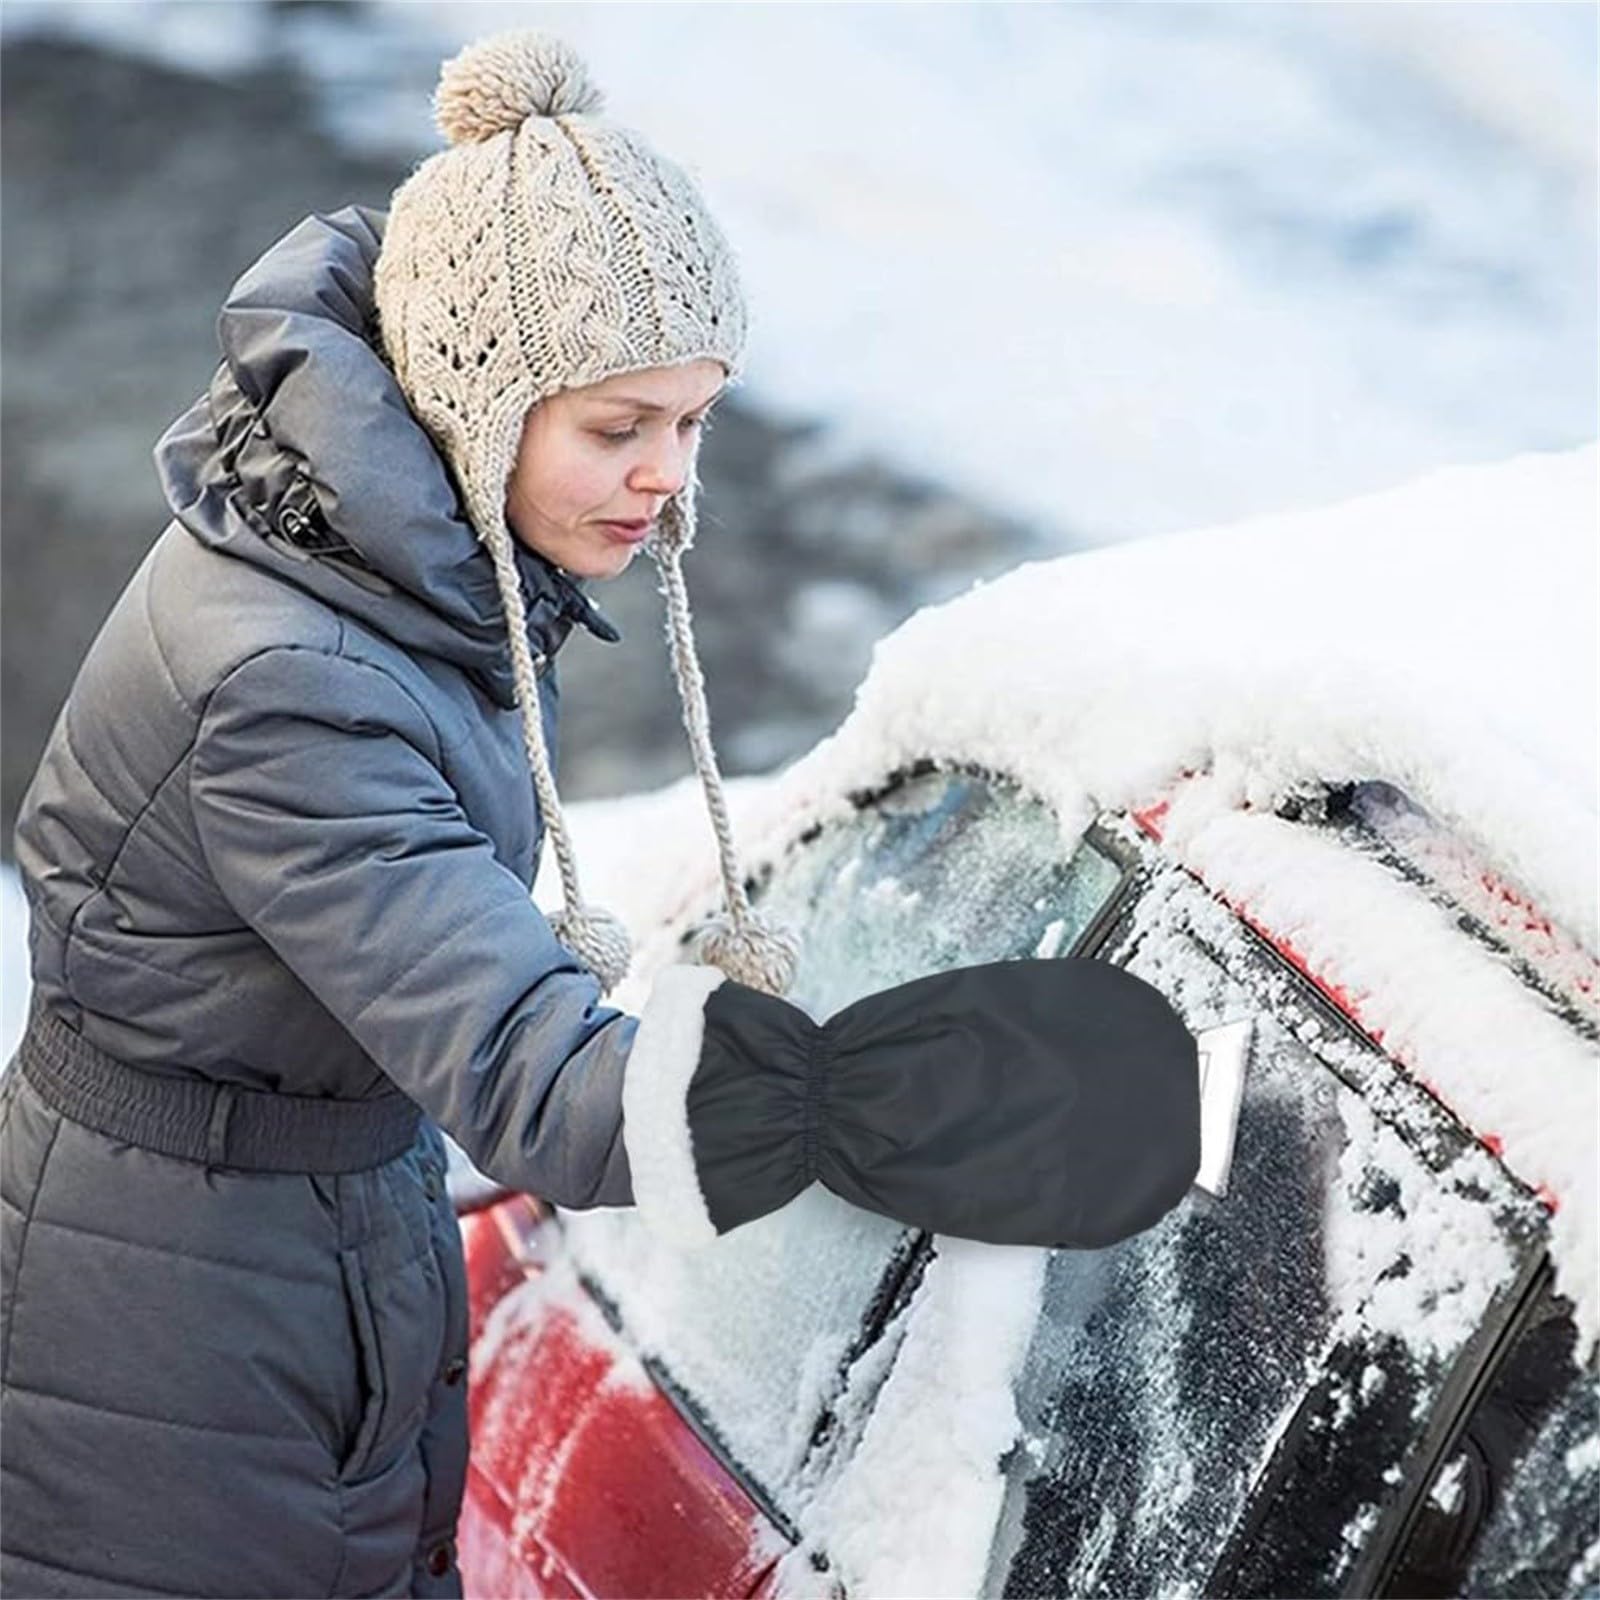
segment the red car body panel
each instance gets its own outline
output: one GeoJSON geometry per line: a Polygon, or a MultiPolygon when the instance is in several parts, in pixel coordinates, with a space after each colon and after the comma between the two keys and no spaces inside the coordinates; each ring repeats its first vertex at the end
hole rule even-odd
{"type": "Polygon", "coordinates": [[[593,1320],[547,1289],[546,1274],[557,1226],[547,1210],[529,1197],[517,1196],[461,1219],[470,1290],[472,1349],[469,1401],[472,1452],[457,1545],[468,1596],[749,1596],[767,1580],[787,1542],[651,1380],[644,1366],[618,1340],[596,1336],[593,1320]]]}

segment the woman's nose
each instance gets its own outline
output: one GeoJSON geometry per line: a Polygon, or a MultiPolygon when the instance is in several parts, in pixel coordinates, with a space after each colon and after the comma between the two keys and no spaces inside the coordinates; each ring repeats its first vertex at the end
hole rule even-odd
{"type": "Polygon", "coordinates": [[[638,463],[630,477],[630,488],[635,492],[670,497],[682,488],[687,478],[694,453],[696,440],[691,439],[664,441],[655,446],[643,461],[638,463]]]}

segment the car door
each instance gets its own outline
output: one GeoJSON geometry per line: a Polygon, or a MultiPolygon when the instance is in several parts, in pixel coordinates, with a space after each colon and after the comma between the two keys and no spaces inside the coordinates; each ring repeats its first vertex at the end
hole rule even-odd
{"type": "Polygon", "coordinates": [[[1288,962],[1184,871],[1151,860],[1147,882],[1099,952],[1160,987],[1195,1030],[1250,1015],[1255,1029],[1227,1193],[1220,1198],[1197,1190],[1157,1226],[1104,1252],[1051,1252],[1040,1319],[1016,1395],[1025,1436],[1008,1465],[1008,1493],[990,1559],[993,1591],[1019,1595],[1133,1593],[1360,1594],[1407,1521],[1470,1392],[1527,1300],[1543,1264],[1544,1210],[1460,1125],[1323,1000],[1288,962]]]}
{"type": "MultiPolygon", "coordinates": [[[[1578,1336],[1570,1301],[1555,1292],[1552,1269],[1542,1271],[1474,1393],[1462,1389],[1451,1442],[1412,1495],[1413,1516],[1372,1569],[1373,1592],[1397,1596],[1590,1593],[1600,1584],[1600,1372],[1577,1362],[1578,1336]]],[[[1321,820],[1354,848],[1377,859],[1450,914],[1460,931],[1503,964],[1590,1048],[1600,1042],[1600,975],[1594,954],[1533,906],[1464,841],[1390,783],[1353,783],[1321,820]]]]}

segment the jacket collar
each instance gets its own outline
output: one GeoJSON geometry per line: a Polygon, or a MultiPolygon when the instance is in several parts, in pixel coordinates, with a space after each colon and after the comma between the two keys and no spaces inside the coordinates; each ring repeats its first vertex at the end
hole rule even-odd
{"type": "MultiPolygon", "coordinates": [[[[517,704],[506,627],[491,558],[467,520],[451,475],[432,441],[411,412],[377,342],[371,280],[386,218],[366,206],[309,216],[263,255],[234,285],[217,320],[223,358],[207,391],[161,436],[153,455],[172,512],[194,537],[211,547],[266,568],[405,646],[461,665],[504,708],[517,704]]],[[[577,622],[608,643],[622,636],[572,576],[513,538],[532,651],[553,658],[577,622]]]]}

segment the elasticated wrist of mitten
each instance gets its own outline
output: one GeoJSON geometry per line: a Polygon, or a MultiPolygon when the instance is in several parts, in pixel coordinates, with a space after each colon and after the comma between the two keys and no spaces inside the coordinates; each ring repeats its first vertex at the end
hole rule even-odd
{"type": "Polygon", "coordinates": [[[1120,968],[1088,958],[1006,960],[935,973],[860,999],[819,1024],[791,1003],[727,979],[717,968],[684,964],[663,970],[639,1021],[623,1091],[624,1129],[636,1202],[650,1227],[684,1245],[700,1244],[782,1206],[816,1180],[854,1204],[929,1231],[998,1243],[1097,1248],[1145,1230],[1185,1195],[1201,1163],[1197,1042],[1160,990],[1120,968]]]}

